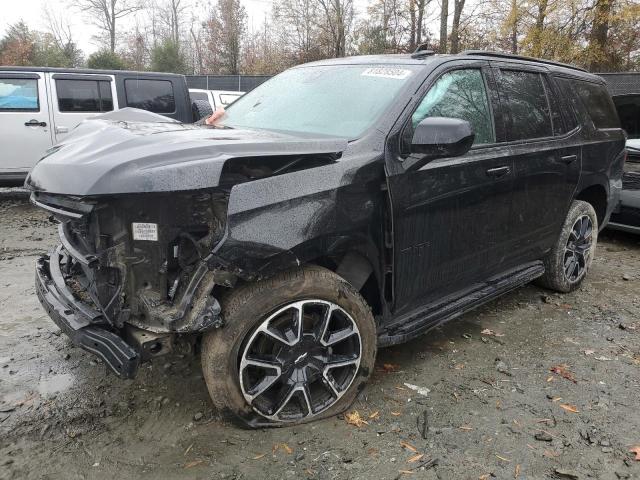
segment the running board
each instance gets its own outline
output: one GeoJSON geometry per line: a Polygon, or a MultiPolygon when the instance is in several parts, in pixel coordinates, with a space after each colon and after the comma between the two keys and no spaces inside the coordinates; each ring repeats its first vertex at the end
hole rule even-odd
{"type": "Polygon", "coordinates": [[[394,320],[380,331],[378,335],[378,346],[383,347],[402,343],[418,336],[438,326],[486,303],[510,291],[520,287],[543,275],[545,271],[543,263],[539,261],[520,266],[516,269],[505,272],[471,288],[440,300],[418,310],[409,313],[394,320]]]}

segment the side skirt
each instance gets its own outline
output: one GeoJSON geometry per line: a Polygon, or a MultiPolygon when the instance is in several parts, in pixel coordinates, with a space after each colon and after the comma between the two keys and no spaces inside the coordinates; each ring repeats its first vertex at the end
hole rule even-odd
{"type": "Polygon", "coordinates": [[[504,272],[472,287],[456,293],[393,320],[389,324],[382,327],[378,334],[378,347],[385,347],[405,342],[425,333],[430,330],[510,291],[520,287],[543,275],[545,270],[542,262],[538,261],[523,265],[515,269],[504,272]]]}

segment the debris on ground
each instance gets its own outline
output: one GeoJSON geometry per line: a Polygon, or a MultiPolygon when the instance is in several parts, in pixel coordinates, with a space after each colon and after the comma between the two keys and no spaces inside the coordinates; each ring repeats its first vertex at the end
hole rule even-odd
{"type": "Polygon", "coordinates": [[[244,430],[219,418],[200,374],[200,357],[177,352],[144,365],[135,379],[123,381],[105,372],[105,366],[83,350],[72,346],[39,305],[33,283],[35,258],[59,243],[58,232],[43,213],[35,210],[26,197],[0,200],[0,447],[0,479],[63,478],[190,478],[371,479],[510,479],[640,479],[640,417],[637,406],[640,371],[640,295],[636,283],[640,275],[640,237],[604,231],[599,238],[600,247],[585,285],[563,296],[530,284],[440,327],[406,344],[379,349],[374,376],[343,415],[308,424],[275,429],[244,430]],[[564,364],[579,386],[549,368],[564,364]],[[628,273],[631,281],[621,281],[621,274],[628,273]]]}

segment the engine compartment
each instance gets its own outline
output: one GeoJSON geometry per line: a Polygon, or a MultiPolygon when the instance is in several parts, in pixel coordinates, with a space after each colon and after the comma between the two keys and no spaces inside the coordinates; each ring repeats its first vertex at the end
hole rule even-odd
{"type": "Polygon", "coordinates": [[[216,273],[209,269],[207,261],[212,248],[223,236],[227,196],[221,192],[199,191],[185,193],[132,195],[94,198],[60,196],[34,192],[32,200],[52,213],[53,220],[59,222],[59,230],[62,246],[69,255],[62,266],[66,284],[73,292],[77,300],[90,304],[102,313],[106,322],[117,329],[129,324],[155,332],[190,332],[206,330],[216,321],[220,306],[210,294],[216,282],[216,273]]]}

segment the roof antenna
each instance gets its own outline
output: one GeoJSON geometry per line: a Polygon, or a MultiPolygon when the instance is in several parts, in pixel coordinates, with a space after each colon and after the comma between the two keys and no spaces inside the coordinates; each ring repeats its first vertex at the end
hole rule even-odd
{"type": "Polygon", "coordinates": [[[421,58],[427,56],[434,55],[435,53],[434,51],[428,48],[429,47],[428,43],[423,43],[418,45],[414,52],[412,53],[411,57],[415,59],[416,58],[421,58]]]}

